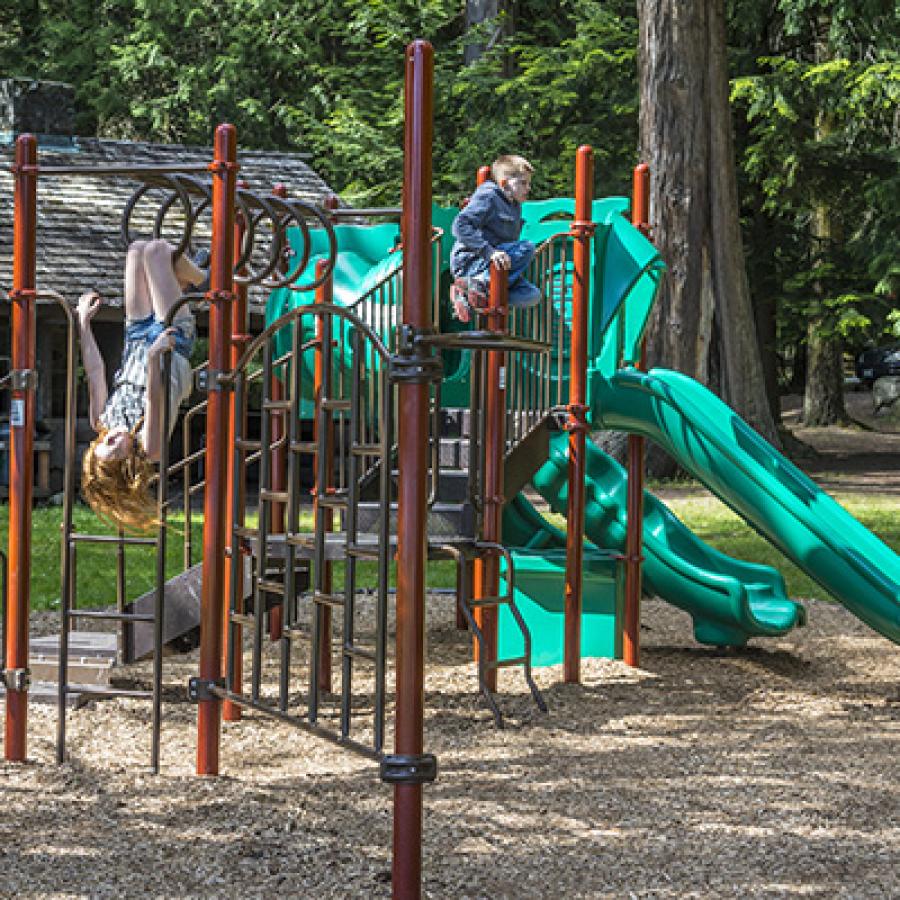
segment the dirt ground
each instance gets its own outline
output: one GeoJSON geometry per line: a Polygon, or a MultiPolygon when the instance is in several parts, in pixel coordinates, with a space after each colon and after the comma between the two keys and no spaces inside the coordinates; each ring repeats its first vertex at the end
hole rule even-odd
{"type": "MultiPolygon", "coordinates": [[[[424,890],[434,898],[655,897],[897,897],[900,889],[900,651],[834,604],[808,599],[809,625],[777,640],[755,640],[745,650],[718,652],[695,644],[688,616],[656,600],[644,605],[642,669],[633,670],[615,661],[585,660],[582,685],[563,685],[559,667],[536,670],[550,712],[536,711],[517,672],[502,674],[500,702],[509,722],[498,731],[479,699],[467,639],[455,629],[452,599],[436,595],[429,602],[425,748],[439,757],[439,779],[425,790],[424,890]]],[[[195,778],[195,709],[184,700],[183,684],[196,670],[196,653],[168,660],[161,776],[148,775],[148,706],[136,701],[109,701],[69,713],[69,763],[54,765],[55,709],[32,706],[28,764],[0,764],[0,897],[382,897],[390,895],[391,793],[378,781],[375,765],[286,725],[252,715],[223,727],[222,778],[195,778]]],[[[831,428],[797,435],[826,454],[803,465],[825,482],[900,492],[900,435],[831,428]]],[[[366,678],[358,680],[355,720],[365,738],[368,704],[366,678]]],[[[54,626],[46,616],[35,619],[35,632],[54,626]]],[[[305,658],[299,650],[295,672],[305,677],[305,658]]],[[[135,667],[131,680],[141,682],[147,668],[135,667]]],[[[274,673],[274,647],[265,672],[274,673]]]]}

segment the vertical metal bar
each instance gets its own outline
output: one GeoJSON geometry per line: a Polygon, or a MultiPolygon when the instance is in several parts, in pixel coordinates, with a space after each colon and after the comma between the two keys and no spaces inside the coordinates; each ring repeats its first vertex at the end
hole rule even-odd
{"type": "MultiPolygon", "coordinates": [[[[157,494],[157,519],[156,572],[154,602],[151,741],[151,770],[156,774],[159,770],[159,765],[162,707],[162,673],[167,543],[166,522],[168,502],[168,475],[170,453],[169,428],[173,412],[170,407],[170,393],[168,387],[171,381],[172,350],[164,354],[162,361],[162,372],[154,371],[147,376],[161,378],[162,394],[162,419],[160,423],[160,472],[157,494]]],[[[122,564],[124,573],[124,548],[122,548],[122,564]]],[[[120,632],[124,629],[124,621],[120,625],[120,632]]]]}
{"type": "Polygon", "coordinates": [[[566,577],[564,607],[564,680],[572,684],[580,681],[583,560],[585,499],[587,415],[587,337],[592,235],[591,211],[593,188],[594,161],[592,148],[585,145],[578,149],[576,163],[576,198],[575,220],[572,224],[574,236],[573,259],[572,324],[568,418],[567,426],[569,433],[566,577]]]}
{"type": "Polygon", "coordinates": [[[270,501],[263,494],[271,489],[271,456],[266,450],[271,441],[272,410],[267,409],[269,398],[267,394],[273,380],[273,364],[274,342],[268,339],[263,348],[263,368],[261,382],[262,391],[259,468],[259,485],[260,495],[258,513],[258,551],[257,555],[258,577],[255,585],[251,677],[251,695],[254,702],[259,702],[261,695],[265,609],[268,604],[269,592],[261,587],[260,581],[270,581],[269,542],[270,501]]]}
{"type": "MultiPolygon", "coordinates": [[[[487,353],[484,405],[484,426],[483,441],[485,452],[483,492],[482,540],[498,544],[502,538],[503,472],[506,447],[506,361],[504,351],[492,350],[487,353]]],[[[498,621],[498,610],[496,605],[476,607],[475,620],[483,636],[483,642],[474,641],[475,657],[482,668],[497,659],[498,621]],[[487,659],[480,659],[483,652],[487,659]]],[[[508,302],[508,274],[492,264],[491,271],[489,306],[490,313],[488,329],[498,334],[506,333],[508,302]]],[[[475,598],[480,599],[499,596],[500,561],[495,551],[490,551],[475,560],[474,572],[475,598]]],[[[490,691],[496,690],[497,670],[492,666],[485,671],[485,684],[490,691]]]]}
{"type": "MultiPolygon", "coordinates": [[[[344,612],[342,636],[341,727],[342,737],[347,738],[350,732],[352,697],[353,658],[352,654],[355,643],[355,598],[357,557],[349,552],[345,560],[344,601],[344,612]]],[[[354,328],[352,332],[351,406],[350,413],[351,445],[362,437],[364,443],[367,434],[359,432],[365,430],[365,413],[361,410],[363,395],[361,387],[364,381],[363,351],[358,330],[354,328]]],[[[346,517],[346,537],[348,549],[358,543],[359,457],[352,449],[348,464],[348,507],[346,517]]]]}
{"type": "Polygon", "coordinates": [[[381,387],[381,407],[379,418],[381,431],[380,440],[381,463],[379,492],[380,500],[380,511],[378,527],[379,546],[375,630],[375,688],[374,711],[374,746],[377,751],[382,750],[384,742],[386,697],[385,692],[388,604],[391,558],[390,534],[391,518],[391,487],[392,483],[391,462],[394,437],[393,397],[387,370],[384,366],[380,372],[369,372],[369,378],[377,377],[381,387]]]}
{"type": "MultiPolygon", "coordinates": [[[[62,614],[60,638],[60,668],[58,678],[57,762],[61,764],[65,756],[66,710],[69,615],[73,597],[74,552],[70,539],[72,528],[75,475],[76,424],[77,410],[76,405],[76,344],[74,320],[70,313],[68,322],[65,423],[65,456],[63,480],[63,512],[61,550],[61,592],[60,603],[62,614]]],[[[4,579],[3,590],[4,597],[6,584],[4,579]]]]}
{"type": "MultiPolygon", "coordinates": [[[[193,544],[192,535],[193,518],[191,504],[192,497],[191,472],[191,463],[186,462],[183,468],[183,486],[185,529],[185,534],[183,546],[183,567],[185,571],[193,565],[192,548],[193,544]]],[[[189,415],[184,417],[182,429],[182,442],[185,460],[192,455],[191,425],[192,419],[189,415]]]]}
{"type": "MultiPolygon", "coordinates": [[[[28,666],[33,479],[33,448],[35,413],[35,388],[31,378],[23,384],[13,385],[11,393],[9,451],[8,600],[7,608],[6,663],[7,671],[25,671],[28,666]]],[[[13,283],[11,295],[11,365],[13,371],[35,372],[36,207],[37,203],[37,142],[33,134],[19,136],[16,142],[14,174],[13,283]]],[[[9,761],[24,761],[27,753],[27,685],[6,687],[5,758],[9,761]]]]}
{"type": "MultiPolygon", "coordinates": [[[[398,431],[399,481],[396,624],[396,706],[395,751],[398,755],[421,755],[423,746],[424,692],[424,612],[426,553],[429,384],[405,382],[398,387],[399,405],[403,411],[398,431]]],[[[406,49],[404,185],[403,198],[403,324],[418,328],[431,328],[431,205],[433,113],[433,48],[425,41],[415,41],[406,49]]],[[[396,784],[394,790],[392,895],[396,898],[413,898],[421,895],[422,833],[422,784],[396,784]]]]}
{"type": "MultiPolygon", "coordinates": [[[[244,525],[245,512],[240,491],[231,491],[231,528],[228,537],[231,546],[230,569],[230,591],[226,599],[226,604],[231,613],[243,612],[243,565],[241,543],[236,533],[236,528],[244,525]],[[241,576],[237,574],[236,569],[241,569],[241,576]],[[239,584],[242,591],[238,595],[239,584]]],[[[234,452],[231,459],[231,480],[235,485],[245,479],[244,452],[240,445],[246,436],[246,369],[236,374],[233,391],[235,408],[238,413],[234,420],[234,452]]],[[[242,657],[243,653],[242,626],[229,618],[226,631],[227,649],[225,669],[226,685],[229,691],[240,693],[242,689],[242,657]]]]}
{"type": "MultiPolygon", "coordinates": [[[[209,339],[210,390],[208,400],[201,606],[200,679],[217,682],[221,673],[225,551],[225,498],[227,415],[228,406],[216,380],[218,372],[227,371],[233,282],[233,239],[236,175],[236,132],[232,125],[220,125],[215,132],[212,195],[213,233],[211,245],[212,253],[210,272],[209,339]]],[[[220,701],[212,696],[198,702],[197,774],[219,774],[220,701]]]]}
{"type": "MultiPolygon", "coordinates": [[[[627,511],[625,601],[623,633],[623,658],[626,664],[635,667],[640,666],[640,630],[642,579],[642,563],[643,495],[645,440],[642,436],[628,435],[627,511]]],[[[635,168],[633,176],[632,224],[648,236],[649,230],[649,186],[650,174],[648,164],[642,163],[635,168]]],[[[646,369],[646,340],[643,341],[638,369],[646,369]]]]}
{"type": "MultiPolygon", "coordinates": [[[[287,481],[288,485],[288,498],[285,531],[286,537],[292,536],[298,528],[300,488],[300,457],[295,448],[301,437],[300,407],[302,400],[302,319],[295,319],[292,326],[289,394],[291,402],[288,417],[289,436],[287,481]]],[[[286,540],[283,611],[283,624],[292,628],[297,621],[296,549],[293,543],[286,540]]],[[[292,643],[289,632],[283,627],[280,642],[279,707],[285,713],[288,705],[292,643]]]]}
{"type": "MultiPolygon", "coordinates": [[[[243,454],[236,446],[237,418],[246,414],[245,408],[237,408],[234,391],[230,391],[228,396],[226,465],[229,475],[226,485],[225,509],[227,518],[226,529],[227,550],[234,557],[240,557],[239,543],[234,537],[234,526],[242,521],[245,496],[245,479],[242,468],[233,467],[234,456],[243,454]],[[236,472],[240,478],[233,478],[236,472]]],[[[234,285],[234,303],[231,322],[229,371],[233,371],[249,341],[247,284],[239,283],[234,285]]],[[[236,647],[242,647],[242,627],[231,619],[232,596],[236,612],[243,612],[243,566],[228,565],[225,571],[225,602],[223,606],[223,635],[229,636],[232,625],[236,630],[235,641],[236,647]]],[[[235,260],[241,255],[246,227],[243,213],[236,210],[233,231],[233,253],[235,260]]],[[[243,653],[239,652],[233,661],[231,669],[232,689],[237,693],[241,692],[243,653]]],[[[226,699],[221,706],[224,721],[241,721],[242,707],[226,699]]],[[[223,668],[228,657],[230,643],[227,639],[223,644],[223,668]]],[[[246,267],[237,274],[246,275],[246,267]]],[[[246,188],[246,182],[241,182],[239,187],[246,188]]]]}
{"type": "MultiPolygon", "coordinates": [[[[272,422],[272,438],[274,446],[271,451],[272,482],[273,490],[282,491],[286,489],[287,477],[287,458],[288,448],[283,442],[288,432],[287,416],[282,412],[272,422]]],[[[269,613],[269,636],[271,641],[278,641],[282,636],[285,606],[287,599],[287,593],[281,604],[272,608],[269,613]]],[[[272,502],[269,526],[271,534],[284,534],[286,507],[282,502],[272,502]]],[[[274,372],[270,392],[272,400],[283,400],[287,394],[283,381],[285,377],[285,370],[282,366],[282,372],[274,372]]],[[[288,189],[282,182],[273,186],[272,194],[284,200],[288,197],[288,189]]],[[[278,267],[282,274],[286,273],[288,266],[285,247],[278,267]]],[[[286,242],[286,234],[282,234],[282,240],[286,242]]],[[[326,201],[333,199],[332,194],[326,201]]]]}
{"type": "MultiPolygon", "coordinates": [[[[334,515],[331,508],[320,509],[319,497],[333,493],[334,483],[334,419],[329,411],[324,416],[316,415],[314,440],[317,447],[316,482],[314,496],[314,516],[317,523],[321,513],[323,530],[327,533],[333,531],[334,515]],[[321,471],[323,481],[318,480],[321,471]],[[324,460],[324,467],[318,464],[324,460]]],[[[318,405],[323,398],[330,399],[340,391],[334,392],[333,383],[331,316],[327,317],[327,329],[324,315],[316,318],[318,341],[322,351],[316,354],[314,382],[314,394],[318,405]]],[[[321,631],[317,660],[319,689],[324,692],[332,692],[332,654],[331,649],[332,611],[329,605],[319,605],[317,615],[321,631]]],[[[315,301],[319,304],[329,304],[333,302],[332,279],[328,277],[315,291],[315,301]]],[[[322,591],[331,595],[333,584],[333,568],[330,561],[323,561],[322,591]]],[[[321,258],[316,265],[316,279],[323,277],[327,268],[327,261],[321,258]]],[[[340,339],[339,346],[343,352],[344,341],[340,339]]],[[[347,458],[342,446],[341,459],[347,458]]],[[[343,442],[343,427],[339,434],[343,442]]],[[[344,424],[339,419],[339,427],[344,424]]]]}
{"type": "MultiPolygon", "coordinates": [[[[124,540],[124,531],[120,528],[118,532],[118,542],[116,548],[116,605],[117,613],[121,614],[125,612],[126,600],[126,550],[124,540]]],[[[126,627],[126,623],[122,619],[116,623],[116,636],[117,662],[121,665],[124,661],[124,650],[126,627]]]]}

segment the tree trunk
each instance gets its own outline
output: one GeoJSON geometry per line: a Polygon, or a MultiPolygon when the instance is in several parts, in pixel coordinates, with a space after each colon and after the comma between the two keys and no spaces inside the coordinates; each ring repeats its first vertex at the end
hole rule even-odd
{"type": "MultiPolygon", "coordinates": [[[[804,393],[802,423],[813,428],[849,422],[844,399],[843,368],[843,342],[833,331],[833,320],[825,306],[828,289],[826,284],[820,281],[814,286],[816,314],[812,315],[807,328],[807,374],[804,393]]],[[[814,209],[810,226],[810,235],[813,247],[813,257],[818,265],[826,262],[834,245],[842,238],[827,202],[821,200],[814,209]]],[[[815,51],[816,61],[822,63],[833,58],[827,38],[830,28],[830,19],[823,15],[818,21],[818,32],[815,51]]],[[[823,111],[816,118],[815,141],[825,141],[834,129],[830,115],[823,111]]]]}
{"type": "MultiPolygon", "coordinates": [[[[464,48],[464,63],[468,65],[476,60],[502,36],[511,36],[514,32],[514,5],[513,0],[466,0],[466,30],[469,31],[487,21],[498,19],[494,33],[488,40],[487,44],[479,43],[466,44],[464,48]]],[[[507,55],[503,63],[505,76],[509,78],[512,61],[507,55]]]]}
{"type": "Polygon", "coordinates": [[[651,164],[651,215],[656,243],[668,267],[668,275],[648,331],[648,354],[651,362],[681,371],[714,389],[771,443],[780,446],[768,401],[746,271],[740,230],[726,54],[724,0],[700,0],[688,4],[672,0],[638,0],[640,27],[639,59],[641,159],[651,164]]]}

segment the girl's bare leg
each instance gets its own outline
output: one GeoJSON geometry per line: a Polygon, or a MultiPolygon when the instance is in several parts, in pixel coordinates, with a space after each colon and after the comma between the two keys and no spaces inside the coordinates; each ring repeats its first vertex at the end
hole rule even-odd
{"type": "Polygon", "coordinates": [[[148,243],[144,251],[144,268],[149,286],[149,294],[153,312],[159,320],[164,320],[171,308],[182,296],[182,288],[176,275],[172,256],[173,246],[164,240],[154,240],[148,243]]]}
{"type": "Polygon", "coordinates": [[[145,269],[145,252],[149,243],[145,241],[135,241],[129,246],[126,257],[124,281],[124,300],[126,317],[130,319],[143,319],[150,315],[153,311],[150,288],[145,269]]]}

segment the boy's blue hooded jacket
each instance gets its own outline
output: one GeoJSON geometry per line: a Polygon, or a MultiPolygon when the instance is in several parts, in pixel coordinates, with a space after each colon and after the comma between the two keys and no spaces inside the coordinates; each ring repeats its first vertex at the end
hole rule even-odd
{"type": "Polygon", "coordinates": [[[465,208],[460,211],[452,226],[452,233],[456,240],[451,253],[450,264],[454,276],[468,275],[484,271],[494,251],[502,244],[518,241],[522,226],[522,210],[520,204],[509,199],[496,182],[488,180],[476,189],[465,208]]]}

